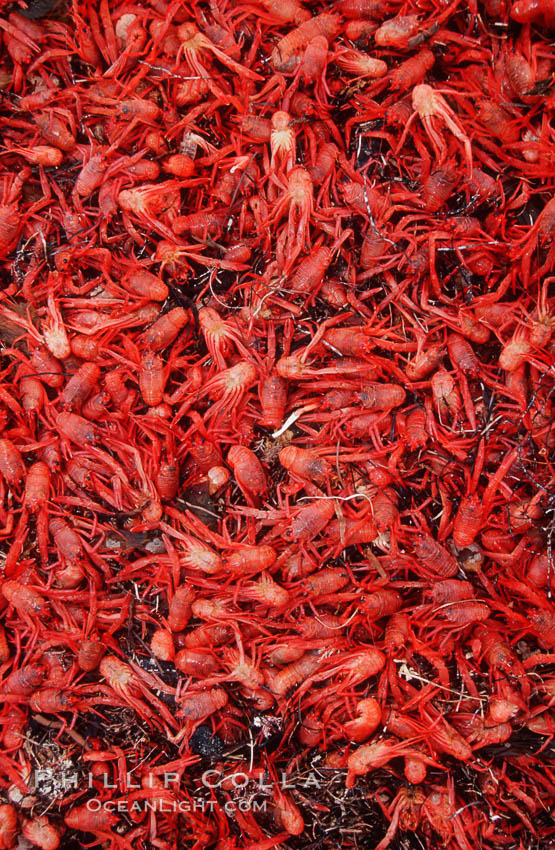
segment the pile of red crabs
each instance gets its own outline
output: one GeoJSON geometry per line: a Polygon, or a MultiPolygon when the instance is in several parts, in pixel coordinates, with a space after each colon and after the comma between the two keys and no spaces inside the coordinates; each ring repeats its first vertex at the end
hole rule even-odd
{"type": "Polygon", "coordinates": [[[555,845],[555,628],[553,544],[555,533],[555,193],[555,0],[238,0],[20,0],[0,3],[0,850],[211,850],[332,849],[387,850],[547,850],[555,845]]]}

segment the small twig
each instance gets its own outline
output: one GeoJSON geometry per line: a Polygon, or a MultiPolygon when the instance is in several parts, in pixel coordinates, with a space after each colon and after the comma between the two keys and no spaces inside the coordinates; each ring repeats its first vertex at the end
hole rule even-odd
{"type": "Polygon", "coordinates": [[[69,728],[64,724],[58,721],[48,719],[40,714],[33,714],[32,719],[44,727],[55,729],[60,729],[77,743],[87,750],[88,746],[86,740],[77,732],[69,728]]]}

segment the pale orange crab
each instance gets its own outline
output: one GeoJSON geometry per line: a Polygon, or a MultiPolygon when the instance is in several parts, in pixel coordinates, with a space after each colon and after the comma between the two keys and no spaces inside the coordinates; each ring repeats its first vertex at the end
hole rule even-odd
{"type": "Polygon", "coordinates": [[[443,138],[434,125],[433,118],[438,117],[442,118],[448,128],[458,141],[462,143],[469,169],[469,175],[472,176],[472,155],[471,142],[458,121],[455,113],[441,94],[458,94],[450,90],[437,90],[426,84],[419,84],[414,87],[412,94],[412,103],[414,110],[407,123],[395,152],[399,152],[404,142],[410,126],[418,114],[421,119],[436,154],[439,158],[438,165],[446,159],[447,147],[443,138]]]}

